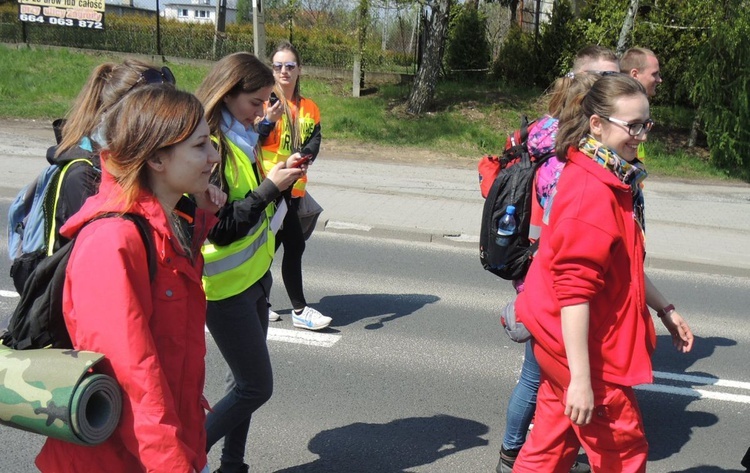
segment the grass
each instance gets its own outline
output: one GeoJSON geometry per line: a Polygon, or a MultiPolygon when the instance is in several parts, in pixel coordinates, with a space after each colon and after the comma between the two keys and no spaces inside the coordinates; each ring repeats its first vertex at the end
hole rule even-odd
{"type": "MultiPolygon", "coordinates": [[[[322,111],[322,121],[326,138],[353,144],[368,143],[402,149],[404,153],[416,148],[427,150],[446,159],[458,158],[465,163],[487,153],[498,154],[503,149],[507,133],[518,127],[520,116],[537,117],[544,111],[540,100],[541,90],[532,88],[519,89],[490,82],[446,82],[439,85],[433,110],[417,118],[406,113],[405,102],[410,90],[409,85],[381,85],[363,97],[352,98],[349,81],[323,80],[305,77],[302,92],[316,101],[322,111]]],[[[103,61],[122,61],[122,56],[106,55],[56,48],[19,48],[0,45],[0,118],[53,119],[65,115],[91,70],[103,61]]],[[[689,149],[684,145],[692,120],[691,111],[681,108],[656,106],[652,112],[658,124],[669,123],[669,127],[661,125],[651,134],[647,147],[647,166],[651,175],[689,179],[730,180],[726,172],[711,167],[706,148],[689,149]]],[[[186,62],[168,63],[177,78],[179,87],[194,92],[209,70],[211,62],[186,62]]],[[[146,56],[145,60],[160,64],[159,59],[146,56]]]]}

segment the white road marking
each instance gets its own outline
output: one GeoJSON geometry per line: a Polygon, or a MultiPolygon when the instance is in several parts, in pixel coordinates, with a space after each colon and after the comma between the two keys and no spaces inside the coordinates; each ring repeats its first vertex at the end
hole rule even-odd
{"type": "Polygon", "coordinates": [[[750,390],[750,383],[746,382],[727,380],[723,380],[718,378],[679,374],[666,372],[654,371],[654,377],[659,378],[685,382],[689,383],[719,386],[750,390]]]}
{"type": "Polygon", "coordinates": [[[644,385],[634,386],[637,390],[657,392],[692,397],[703,399],[712,399],[750,404],[750,396],[744,395],[708,391],[700,389],[696,389],[663,385],[654,384],[652,385],[644,385]]]}
{"type": "MultiPolygon", "coordinates": [[[[308,331],[273,328],[269,328],[267,340],[272,341],[276,341],[300,344],[312,346],[331,347],[341,339],[342,335],[338,334],[334,334],[320,333],[308,331]]],[[[205,332],[210,333],[206,326],[205,332]]]]}
{"type": "Polygon", "coordinates": [[[19,295],[18,293],[14,291],[0,290],[0,297],[15,298],[19,297],[19,295]]]}
{"type": "Polygon", "coordinates": [[[340,340],[343,335],[337,334],[319,333],[310,331],[269,328],[268,335],[268,340],[309,345],[313,346],[330,347],[340,340]]]}
{"type": "Polygon", "coordinates": [[[366,231],[370,231],[373,227],[366,225],[346,222],[332,221],[328,221],[326,224],[326,228],[335,229],[353,230],[366,231]]]}

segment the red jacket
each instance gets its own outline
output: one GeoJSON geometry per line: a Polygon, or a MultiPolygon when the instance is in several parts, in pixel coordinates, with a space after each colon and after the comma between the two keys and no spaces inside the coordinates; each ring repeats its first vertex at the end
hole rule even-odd
{"type": "Polygon", "coordinates": [[[516,308],[518,317],[526,326],[545,353],[565,371],[569,372],[562,335],[560,313],[561,307],[590,302],[589,351],[592,379],[628,386],[652,381],[651,355],[656,342],[654,326],[646,305],[643,262],[645,241],[634,216],[631,188],[622,183],[610,172],[579,151],[571,150],[568,154],[568,162],[559,180],[551,211],[549,225],[543,228],[539,250],[525,280],[525,290],[517,297],[516,308]]]}
{"type": "MultiPolygon", "coordinates": [[[[113,473],[201,471],[207,463],[204,423],[207,404],[203,396],[204,376],[206,299],[201,284],[202,259],[200,248],[215,217],[195,208],[192,260],[187,257],[176,241],[161,205],[152,194],[144,192],[129,211],[145,216],[151,226],[157,265],[154,281],[150,282],[146,249],[135,225],[125,219],[109,218],[97,220],[81,230],[69,260],[63,301],[66,324],[75,348],[106,354],[106,359],[96,365],[97,370],[116,378],[123,392],[123,410],[117,429],[107,441],[95,447],[81,446],[49,438],[35,461],[42,472],[78,472],[105,471],[113,473]]],[[[85,222],[101,212],[122,211],[121,189],[104,169],[99,193],[88,199],[80,211],[71,217],[60,232],[67,237],[75,235],[85,222]]]]}

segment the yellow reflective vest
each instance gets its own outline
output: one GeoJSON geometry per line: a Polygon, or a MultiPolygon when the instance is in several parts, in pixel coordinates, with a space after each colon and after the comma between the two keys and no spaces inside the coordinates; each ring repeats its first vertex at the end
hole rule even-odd
{"type": "MultiPolygon", "coordinates": [[[[203,282],[207,300],[212,301],[222,300],[241,293],[260,280],[270,268],[275,251],[275,236],[270,228],[270,222],[275,210],[275,203],[270,203],[257,222],[244,237],[226,246],[214,245],[207,241],[201,249],[204,257],[203,282]]],[[[227,140],[229,150],[235,159],[225,167],[225,176],[228,186],[228,202],[244,199],[248,192],[257,189],[260,184],[259,178],[253,169],[253,165],[249,157],[231,141],[227,140]]],[[[217,138],[212,137],[215,143],[217,138]]]]}

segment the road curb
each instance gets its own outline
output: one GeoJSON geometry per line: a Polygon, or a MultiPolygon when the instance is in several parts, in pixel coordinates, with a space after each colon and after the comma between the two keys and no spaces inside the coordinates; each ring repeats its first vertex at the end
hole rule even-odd
{"type": "MultiPolygon", "coordinates": [[[[318,221],[316,225],[316,232],[335,233],[353,235],[379,239],[394,240],[423,243],[433,243],[471,249],[478,249],[479,235],[449,234],[417,228],[411,229],[399,227],[375,226],[327,219],[318,221]]],[[[750,268],[747,268],[685,260],[678,260],[664,257],[648,255],[644,264],[647,269],[669,270],[736,277],[750,278],[750,268]]]]}

